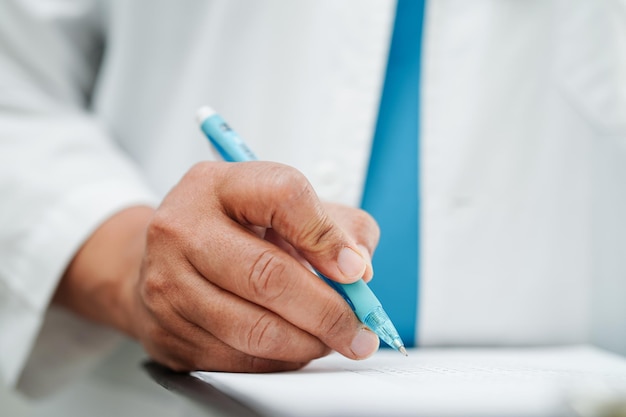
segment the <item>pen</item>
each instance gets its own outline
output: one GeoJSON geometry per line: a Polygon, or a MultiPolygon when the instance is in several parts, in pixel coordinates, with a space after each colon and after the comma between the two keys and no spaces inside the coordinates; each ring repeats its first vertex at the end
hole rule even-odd
{"type": "MultiPolygon", "coordinates": [[[[316,274],[343,297],[353,310],[358,318],[384,341],[388,345],[408,357],[408,355],[403,343],[395,327],[384,310],[380,302],[368,286],[362,279],[350,284],[344,284],[333,281],[314,269],[316,274]]],[[[255,155],[244,142],[211,107],[202,107],[197,112],[196,117],[201,129],[207,137],[212,145],[224,160],[230,162],[241,162],[258,160],[255,155]]]]}

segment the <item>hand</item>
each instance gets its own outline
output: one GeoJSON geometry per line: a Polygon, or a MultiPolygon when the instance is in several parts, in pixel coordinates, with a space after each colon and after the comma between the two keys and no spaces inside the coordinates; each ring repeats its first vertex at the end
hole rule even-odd
{"type": "MultiPolygon", "coordinates": [[[[378,229],[371,217],[359,210],[332,205],[325,207],[320,203],[310,185],[299,172],[283,165],[261,162],[230,164],[213,162],[196,165],[168,195],[149,222],[140,268],[128,268],[132,273],[121,281],[117,295],[121,313],[108,321],[140,340],[153,358],[176,370],[213,370],[253,372],[295,369],[333,349],[352,359],[366,358],[378,348],[378,338],[361,324],[342,298],[306,268],[300,260],[305,260],[329,277],[341,282],[352,282],[363,276],[370,278],[369,254],[378,240],[378,229]],[[333,220],[329,212],[340,221],[341,227],[333,220]]],[[[80,252],[67,273],[79,272],[76,265],[80,252]]],[[[138,239],[132,239],[135,249],[138,239]]]]}

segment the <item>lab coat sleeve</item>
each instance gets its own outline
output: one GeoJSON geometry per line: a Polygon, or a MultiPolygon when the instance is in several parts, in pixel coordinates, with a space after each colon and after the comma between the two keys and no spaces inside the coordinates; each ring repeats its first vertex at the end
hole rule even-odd
{"type": "Polygon", "coordinates": [[[109,133],[87,110],[99,63],[98,53],[100,41],[95,3],[91,0],[74,0],[61,2],[7,1],[0,2],[0,378],[6,385],[17,386],[26,394],[44,395],[99,359],[115,342],[118,334],[49,307],[50,300],[68,263],[86,238],[107,218],[126,207],[142,204],[154,205],[156,199],[136,166],[116,145],[109,133]]]}

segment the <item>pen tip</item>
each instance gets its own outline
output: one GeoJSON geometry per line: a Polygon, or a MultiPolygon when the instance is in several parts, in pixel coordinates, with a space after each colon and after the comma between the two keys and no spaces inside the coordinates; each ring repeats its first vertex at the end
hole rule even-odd
{"type": "Polygon", "coordinates": [[[401,353],[406,357],[408,357],[408,354],[404,346],[400,346],[402,347],[398,347],[400,348],[398,349],[400,353],[401,353]]]}

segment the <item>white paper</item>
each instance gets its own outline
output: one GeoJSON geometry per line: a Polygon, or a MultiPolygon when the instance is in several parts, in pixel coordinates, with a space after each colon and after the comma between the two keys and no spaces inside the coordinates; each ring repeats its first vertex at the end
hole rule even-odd
{"type": "Polygon", "coordinates": [[[591,347],[564,347],[501,349],[412,349],[407,358],[394,351],[382,350],[368,360],[356,362],[344,358],[337,354],[315,361],[301,371],[269,374],[240,374],[205,372],[195,372],[194,375],[269,416],[473,416],[551,416],[574,415],[573,408],[594,398],[626,398],[626,359],[591,347]]]}

